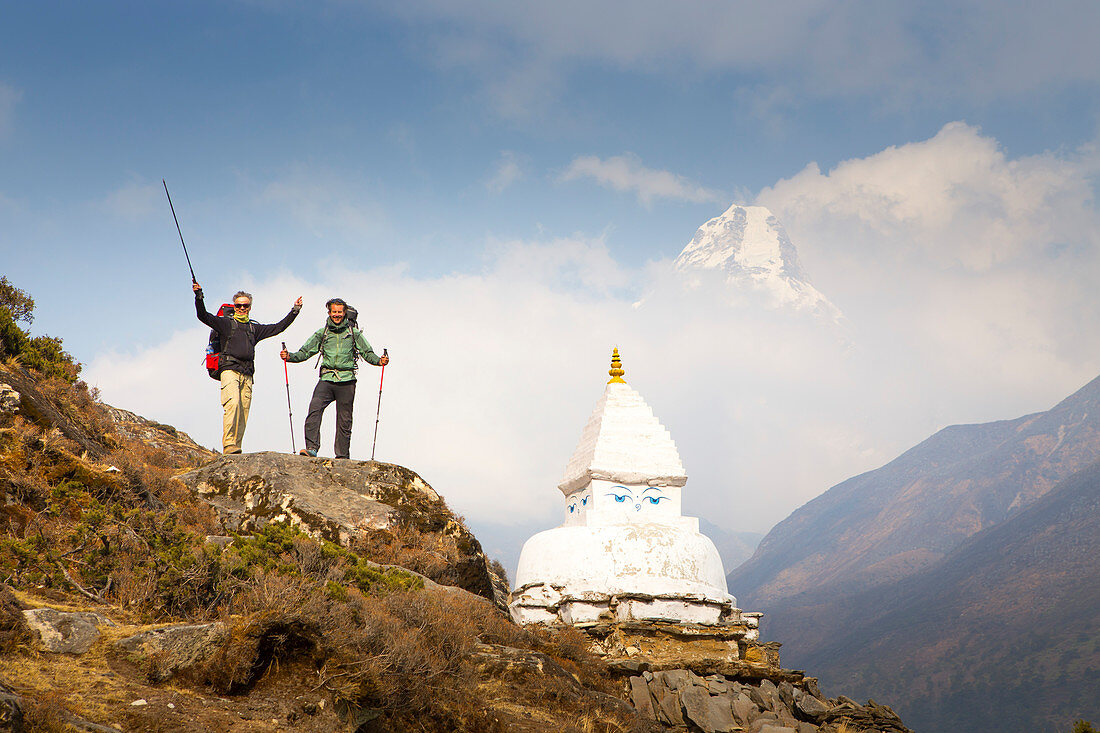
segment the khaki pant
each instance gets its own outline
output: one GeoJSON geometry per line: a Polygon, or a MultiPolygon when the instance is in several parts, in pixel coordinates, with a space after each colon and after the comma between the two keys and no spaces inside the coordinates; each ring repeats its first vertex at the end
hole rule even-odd
{"type": "Polygon", "coordinates": [[[221,402],[224,410],[223,425],[223,452],[226,454],[242,452],[242,442],[251,402],[253,377],[230,370],[222,370],[220,374],[221,394],[221,402]]]}

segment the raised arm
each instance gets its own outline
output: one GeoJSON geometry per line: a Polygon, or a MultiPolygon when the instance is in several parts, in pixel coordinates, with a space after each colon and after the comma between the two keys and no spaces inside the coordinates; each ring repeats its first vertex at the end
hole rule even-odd
{"type": "Polygon", "coordinates": [[[255,324],[255,331],[257,342],[278,334],[285,330],[296,318],[302,307],[302,299],[300,296],[292,307],[290,311],[282,320],[274,324],[255,324]]]}
{"type": "Polygon", "coordinates": [[[220,332],[218,321],[218,317],[206,311],[201,287],[197,282],[193,284],[193,289],[195,296],[195,303],[197,318],[202,322],[212,328],[220,332]]]}

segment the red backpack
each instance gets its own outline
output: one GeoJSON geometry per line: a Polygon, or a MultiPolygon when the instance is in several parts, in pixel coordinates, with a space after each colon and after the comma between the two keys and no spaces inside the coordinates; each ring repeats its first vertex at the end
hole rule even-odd
{"type": "MultiPolygon", "coordinates": [[[[219,360],[221,349],[220,334],[215,330],[211,329],[205,359],[205,365],[210,377],[216,380],[220,380],[219,360]]],[[[227,316],[232,317],[234,311],[232,303],[223,303],[218,309],[216,315],[220,317],[227,316]]]]}

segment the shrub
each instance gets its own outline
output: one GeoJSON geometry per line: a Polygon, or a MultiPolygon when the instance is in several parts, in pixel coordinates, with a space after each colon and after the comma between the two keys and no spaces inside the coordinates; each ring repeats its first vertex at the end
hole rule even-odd
{"type": "Polygon", "coordinates": [[[17,320],[30,324],[33,320],[34,301],[25,292],[14,287],[6,277],[0,277],[0,353],[17,358],[23,365],[44,375],[58,377],[71,384],[77,381],[81,366],[71,355],[64,351],[61,339],[48,336],[31,337],[29,333],[17,324],[17,320]]]}
{"type": "Polygon", "coordinates": [[[32,635],[28,627],[20,605],[18,601],[7,586],[0,585],[0,655],[14,651],[23,645],[30,643],[32,635]]]}
{"type": "Polygon", "coordinates": [[[16,321],[22,321],[28,324],[33,323],[34,300],[25,292],[13,285],[6,276],[0,276],[0,308],[5,308],[16,321]]]}

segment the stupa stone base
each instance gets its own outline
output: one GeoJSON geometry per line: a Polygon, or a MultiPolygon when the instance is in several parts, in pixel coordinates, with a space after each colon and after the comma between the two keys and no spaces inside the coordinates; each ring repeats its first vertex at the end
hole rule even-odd
{"type": "Polygon", "coordinates": [[[801,671],[781,669],[778,642],[760,642],[758,636],[759,613],[751,613],[740,622],[717,625],[631,621],[623,622],[613,621],[577,627],[590,638],[590,649],[605,660],[612,669],[622,674],[633,674],[673,669],[690,669],[699,675],[718,674],[743,680],[762,679],[798,681],[803,677],[801,671]]]}
{"type": "Polygon", "coordinates": [[[531,583],[513,591],[510,607],[512,618],[519,624],[566,624],[580,626],[609,622],[665,622],[717,626],[743,625],[753,639],[757,638],[759,614],[743,612],[734,606],[732,601],[721,601],[702,594],[649,594],[635,591],[615,593],[593,591],[570,593],[546,583],[531,583]]]}

